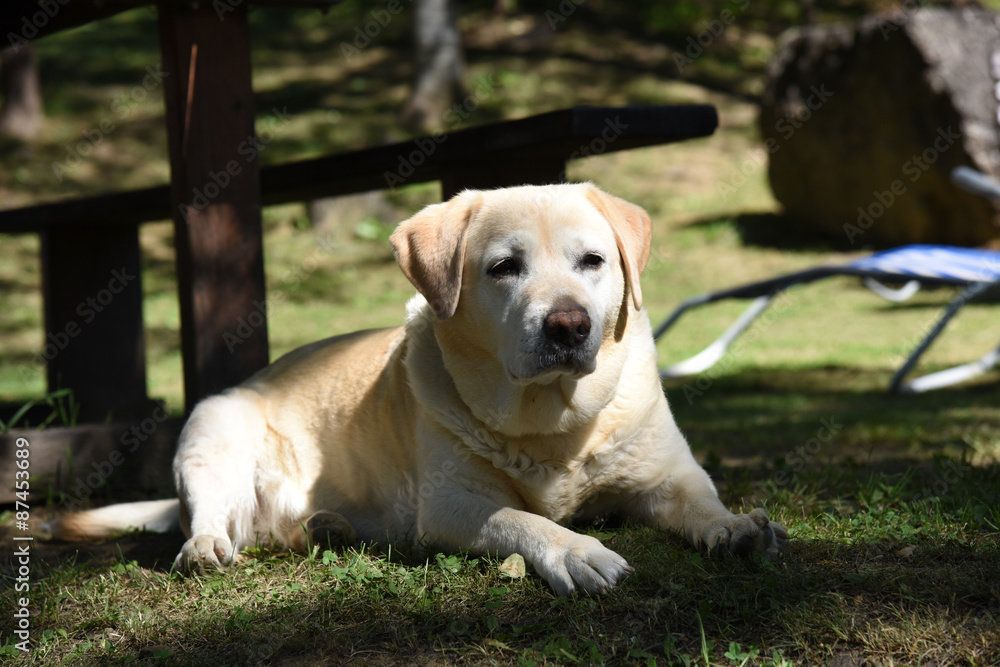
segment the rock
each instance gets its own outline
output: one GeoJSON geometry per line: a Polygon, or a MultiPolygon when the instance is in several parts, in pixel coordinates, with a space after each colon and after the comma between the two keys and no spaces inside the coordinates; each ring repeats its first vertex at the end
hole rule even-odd
{"type": "Polygon", "coordinates": [[[848,247],[887,246],[918,242],[977,246],[1000,240],[1000,206],[959,189],[948,179],[952,167],[967,165],[996,177],[1000,175],[1000,142],[995,91],[1000,70],[1000,16],[982,8],[957,9],[921,9],[869,17],[857,24],[811,26],[789,30],[782,36],[768,70],[760,117],[762,134],[769,157],[769,179],[774,193],[789,218],[810,226],[848,247]]]}

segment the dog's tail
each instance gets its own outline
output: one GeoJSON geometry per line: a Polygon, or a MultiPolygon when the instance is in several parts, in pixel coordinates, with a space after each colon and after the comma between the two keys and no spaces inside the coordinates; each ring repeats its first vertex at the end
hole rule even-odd
{"type": "Polygon", "coordinates": [[[180,529],[179,510],[180,504],[177,498],[173,499],[118,504],[92,510],[64,515],[44,524],[43,528],[55,538],[70,540],[97,539],[108,538],[131,529],[137,529],[160,533],[174,532],[180,529]]]}

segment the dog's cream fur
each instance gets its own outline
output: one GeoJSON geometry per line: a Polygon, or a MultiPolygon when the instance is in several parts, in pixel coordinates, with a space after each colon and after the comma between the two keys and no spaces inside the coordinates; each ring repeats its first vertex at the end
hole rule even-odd
{"type": "MultiPolygon", "coordinates": [[[[176,560],[182,571],[226,566],[241,549],[265,539],[303,550],[309,539],[343,544],[419,539],[446,548],[505,555],[519,552],[560,595],[603,592],[632,572],[626,561],[597,540],[564,527],[570,520],[612,511],[680,533],[699,549],[777,552],[788,535],[761,510],[738,516],[726,510],[673,420],[659,381],[654,346],[638,280],[649,256],[650,220],[643,210],[585,183],[464,192],[446,203],[430,206],[400,225],[391,238],[400,267],[421,293],[409,305],[402,328],[355,333],[318,342],[289,353],[239,386],[200,402],[183,430],[174,464],[180,523],[188,538],[176,560]]],[[[170,522],[177,500],[116,506],[62,518],[54,532],[65,536],[100,535],[132,525],[170,522]]]]}

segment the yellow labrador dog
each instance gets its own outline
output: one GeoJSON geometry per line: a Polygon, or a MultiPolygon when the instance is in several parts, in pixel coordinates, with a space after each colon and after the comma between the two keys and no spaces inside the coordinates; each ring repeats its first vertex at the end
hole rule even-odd
{"type": "Polygon", "coordinates": [[[312,542],[342,544],[415,540],[446,548],[500,555],[519,553],[561,595],[606,592],[632,571],[626,560],[596,539],[565,528],[569,520],[614,512],[679,533],[701,550],[777,553],[789,536],[760,509],[737,516],[727,510],[674,422],[659,381],[655,351],[639,280],[650,253],[650,220],[644,210],[586,183],[463,192],[444,204],[431,205],[400,225],[390,238],[400,267],[420,293],[409,303],[404,327],[338,336],[294,350],[240,385],[199,403],[181,434],[174,470],[179,500],[121,505],[64,517],[53,532],[66,537],[101,536],[132,526],[163,530],[178,522],[188,537],[175,563],[183,571],[223,567],[244,547],[267,540],[298,550],[312,542]]]}

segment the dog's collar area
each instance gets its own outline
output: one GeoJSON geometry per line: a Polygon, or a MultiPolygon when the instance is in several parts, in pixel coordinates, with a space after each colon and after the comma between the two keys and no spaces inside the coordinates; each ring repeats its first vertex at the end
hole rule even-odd
{"type": "Polygon", "coordinates": [[[551,470],[551,466],[536,462],[527,453],[516,446],[513,442],[499,438],[495,432],[484,423],[470,414],[460,414],[454,410],[448,411],[442,410],[436,412],[440,426],[456,436],[464,447],[466,455],[484,459],[490,462],[492,466],[516,478],[529,482],[535,482],[545,477],[551,470]]]}

